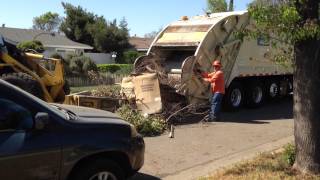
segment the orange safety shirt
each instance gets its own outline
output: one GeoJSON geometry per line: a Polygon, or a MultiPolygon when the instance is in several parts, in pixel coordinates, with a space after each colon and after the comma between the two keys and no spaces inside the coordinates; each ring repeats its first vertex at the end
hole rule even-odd
{"type": "Polygon", "coordinates": [[[225,94],[225,88],[224,75],[222,71],[220,70],[217,71],[209,74],[205,73],[203,75],[204,78],[208,78],[210,80],[211,84],[212,92],[214,93],[218,93],[225,94]]]}

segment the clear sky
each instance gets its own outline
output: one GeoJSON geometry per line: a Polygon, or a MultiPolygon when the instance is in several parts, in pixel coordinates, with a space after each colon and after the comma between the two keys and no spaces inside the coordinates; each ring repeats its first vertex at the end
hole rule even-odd
{"type": "MultiPolygon", "coordinates": [[[[68,2],[74,5],[79,5],[88,11],[99,15],[103,15],[106,19],[111,21],[115,18],[119,20],[124,16],[127,20],[130,31],[130,35],[142,36],[147,33],[157,30],[173,21],[180,19],[181,16],[192,16],[202,14],[205,12],[206,6],[206,0],[66,0],[62,2],[68,2]]],[[[6,27],[25,28],[31,28],[33,17],[38,16],[48,11],[55,12],[64,17],[64,11],[60,0],[0,0],[1,4],[0,19],[0,24],[6,24],[6,27]]],[[[253,0],[235,0],[235,10],[245,10],[248,3],[249,3],[253,0]]]]}

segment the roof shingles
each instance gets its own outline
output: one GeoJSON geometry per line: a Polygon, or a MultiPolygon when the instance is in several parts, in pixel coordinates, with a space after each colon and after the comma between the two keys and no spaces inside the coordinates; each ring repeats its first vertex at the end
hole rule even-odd
{"type": "Polygon", "coordinates": [[[151,38],[146,38],[134,37],[130,37],[129,42],[135,49],[140,50],[147,50],[153,41],[153,39],[151,38]]]}
{"type": "Polygon", "coordinates": [[[53,36],[49,34],[50,33],[45,31],[39,30],[27,29],[23,29],[4,27],[0,27],[0,33],[4,38],[6,40],[13,43],[17,43],[25,41],[29,41],[36,37],[36,41],[37,40],[41,41],[45,48],[46,47],[64,48],[81,49],[94,49],[91,46],[73,41],[69,39],[65,36],[57,33],[53,36]]]}

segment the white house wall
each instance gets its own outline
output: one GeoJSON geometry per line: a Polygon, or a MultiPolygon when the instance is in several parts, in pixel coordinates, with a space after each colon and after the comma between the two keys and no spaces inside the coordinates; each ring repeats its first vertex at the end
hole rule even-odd
{"type": "Polygon", "coordinates": [[[89,57],[97,64],[114,64],[115,62],[115,61],[111,56],[111,54],[107,53],[84,53],[85,56],[89,57]]]}
{"type": "MultiPolygon", "coordinates": [[[[111,64],[115,63],[115,61],[111,56],[111,54],[107,53],[84,53],[84,55],[90,58],[97,64],[111,64]]],[[[81,54],[81,52],[79,52],[79,50],[71,49],[66,49],[64,53],[60,47],[60,49],[49,47],[45,47],[45,51],[43,53],[46,57],[50,57],[52,55],[56,53],[60,54],[61,56],[65,58],[67,55],[68,54],[72,53],[81,54]]],[[[83,52],[83,50],[80,50],[81,51],[83,52]]]]}

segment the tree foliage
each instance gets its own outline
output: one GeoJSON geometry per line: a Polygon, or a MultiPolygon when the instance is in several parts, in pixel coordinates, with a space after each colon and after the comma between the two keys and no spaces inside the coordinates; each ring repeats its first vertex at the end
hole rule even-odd
{"type": "Polygon", "coordinates": [[[296,5],[295,1],[272,1],[272,3],[264,1],[258,1],[250,6],[249,9],[250,16],[256,21],[256,32],[262,34],[269,36],[271,38],[276,38],[271,36],[275,35],[277,39],[282,42],[286,42],[288,44],[293,45],[297,42],[309,39],[320,39],[320,31],[319,20],[317,16],[305,17],[298,9],[296,5]]]}
{"type": "Polygon", "coordinates": [[[54,32],[58,31],[59,27],[60,24],[62,20],[59,14],[55,13],[48,11],[50,12],[44,13],[46,14],[41,15],[38,17],[33,18],[33,29],[41,30],[45,31],[54,32]]]}
{"type": "Polygon", "coordinates": [[[309,39],[320,39],[320,30],[319,21],[316,16],[312,18],[308,17],[303,18],[301,13],[297,8],[297,3],[293,0],[256,0],[249,6],[248,10],[251,18],[255,21],[255,25],[253,29],[244,29],[242,33],[237,34],[243,37],[263,37],[269,40],[274,48],[280,49],[283,51],[278,51],[274,58],[276,62],[284,65],[291,64],[293,59],[294,52],[293,52],[295,44],[309,39]],[[284,44],[287,48],[282,48],[284,44]]]}
{"type": "Polygon", "coordinates": [[[40,41],[34,40],[36,41],[26,41],[20,42],[17,46],[17,48],[23,52],[31,50],[33,50],[39,53],[42,53],[44,51],[44,47],[42,43],[40,41]]]}
{"type": "Polygon", "coordinates": [[[320,97],[318,89],[320,88],[319,82],[320,62],[320,4],[318,0],[274,0],[270,1],[264,0],[260,0],[253,3],[249,8],[249,14],[256,23],[256,27],[251,30],[245,30],[244,34],[251,36],[262,35],[278,42],[283,42],[292,47],[293,60],[294,68],[294,92],[294,131],[296,150],[295,162],[293,167],[303,173],[320,173],[320,158],[319,154],[320,150],[320,135],[319,108],[318,104],[320,97]]]}
{"type": "Polygon", "coordinates": [[[212,13],[222,12],[233,11],[234,9],[234,1],[232,0],[229,1],[229,4],[227,4],[226,0],[207,0],[207,10],[212,13]]]}
{"type": "Polygon", "coordinates": [[[110,22],[108,22],[103,16],[99,16],[92,13],[88,12],[80,6],[76,7],[68,3],[62,3],[65,10],[66,17],[62,23],[60,28],[66,35],[66,36],[72,40],[90,45],[94,47],[96,51],[101,52],[107,53],[115,51],[119,54],[119,58],[124,50],[129,47],[128,37],[129,39],[129,31],[127,21],[123,17],[118,26],[116,19],[110,22]]]}
{"type": "Polygon", "coordinates": [[[147,33],[143,36],[146,38],[154,38],[161,32],[163,28],[161,26],[158,30],[150,32],[151,33],[147,33]]]}
{"type": "Polygon", "coordinates": [[[230,11],[234,11],[234,0],[230,0],[229,2],[229,6],[228,10],[230,11]]]}
{"type": "Polygon", "coordinates": [[[125,51],[123,54],[124,62],[128,64],[133,64],[136,59],[140,56],[144,54],[142,53],[137,52],[139,51],[131,50],[127,50],[129,51],[125,51]]]}
{"type": "Polygon", "coordinates": [[[98,70],[98,68],[96,64],[88,57],[82,55],[70,54],[66,54],[68,55],[64,58],[59,54],[54,54],[50,56],[53,58],[61,59],[63,61],[65,73],[66,76],[88,76],[89,71],[97,72],[98,70]]]}
{"type": "Polygon", "coordinates": [[[61,24],[60,29],[63,33],[64,32],[67,37],[72,40],[90,45],[93,45],[93,39],[91,35],[88,31],[88,26],[95,23],[95,15],[83,9],[82,7],[78,6],[77,7],[72,5],[68,3],[62,3],[62,5],[65,11],[66,16],[61,24]]]}

